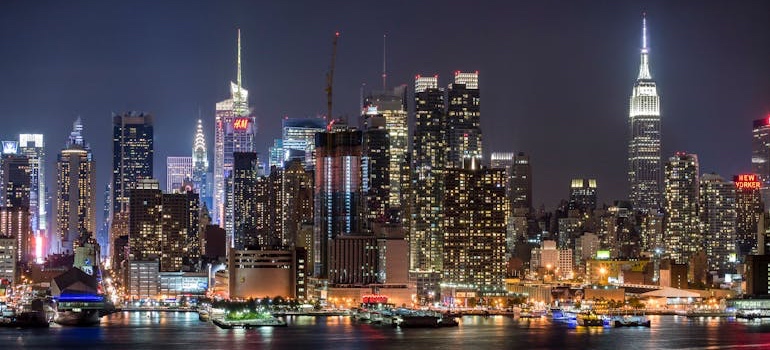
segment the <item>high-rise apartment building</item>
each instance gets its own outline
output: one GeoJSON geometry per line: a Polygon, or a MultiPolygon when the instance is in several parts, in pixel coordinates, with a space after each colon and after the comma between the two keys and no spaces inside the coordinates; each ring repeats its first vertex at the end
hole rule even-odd
{"type": "Polygon", "coordinates": [[[194,169],[192,157],[186,156],[174,156],[172,157],[167,157],[166,165],[167,165],[166,173],[167,177],[166,182],[166,192],[168,193],[181,192],[185,182],[192,182],[194,169]]]}
{"type": "Polygon", "coordinates": [[[0,196],[2,199],[2,205],[6,207],[21,208],[28,211],[30,210],[30,196],[31,182],[29,158],[23,155],[15,154],[4,154],[2,161],[2,186],[0,189],[0,196]]]}
{"type": "Polygon", "coordinates": [[[280,221],[283,226],[282,231],[286,241],[284,245],[288,247],[299,246],[304,246],[303,243],[298,242],[301,228],[303,224],[312,224],[313,220],[313,180],[312,173],[305,169],[303,160],[295,159],[288,162],[283,173],[282,184],[282,218],[280,221]]]}
{"type": "Polygon", "coordinates": [[[532,208],[532,188],[533,184],[532,173],[532,169],[529,156],[522,152],[515,154],[511,182],[512,199],[511,204],[514,209],[525,209],[531,212],[532,208]]]}
{"type": "Polygon", "coordinates": [[[315,134],[326,131],[326,120],[319,118],[285,118],[282,122],[282,148],[285,154],[284,160],[297,159],[301,159],[304,166],[308,169],[313,169],[315,166],[315,134]]]}
{"type": "Polygon", "coordinates": [[[479,293],[502,293],[504,289],[504,280],[506,272],[506,229],[510,209],[505,187],[506,170],[483,168],[477,163],[478,159],[470,157],[465,159],[463,168],[451,168],[447,170],[445,178],[443,259],[442,282],[455,285],[473,285],[479,293]]]}
{"type": "Polygon", "coordinates": [[[14,238],[16,246],[15,249],[17,261],[26,262],[30,262],[33,256],[31,248],[33,237],[30,225],[30,214],[28,208],[22,207],[0,207],[0,236],[14,238]]]}
{"type": "Polygon", "coordinates": [[[453,82],[448,88],[446,120],[447,126],[447,161],[448,167],[460,168],[464,158],[469,157],[482,158],[482,135],[480,127],[480,99],[478,81],[478,72],[469,73],[456,71],[453,82]]]}
{"type": "Polygon", "coordinates": [[[109,249],[114,257],[116,247],[113,243],[119,237],[127,238],[129,234],[128,215],[130,192],[141,179],[149,179],[153,177],[154,142],[154,118],[150,114],[129,112],[125,114],[113,116],[113,155],[112,178],[112,204],[110,220],[112,226],[110,232],[109,249]]]}
{"type": "Polygon", "coordinates": [[[410,271],[419,272],[434,272],[441,271],[443,233],[442,229],[444,184],[443,179],[446,166],[446,123],[444,91],[438,87],[438,76],[424,77],[418,75],[415,79],[415,127],[413,136],[412,161],[413,176],[412,183],[414,194],[411,227],[408,238],[410,249],[410,271]]]}
{"type": "Polygon", "coordinates": [[[57,164],[56,217],[56,231],[59,243],[57,251],[62,252],[74,252],[74,244],[83,233],[93,234],[96,229],[96,171],[95,164],[90,147],[83,140],[81,133],[83,128],[80,118],[78,118],[73,125],[73,129],[66,147],[59,152],[57,164]]]}
{"type": "Polygon", "coordinates": [[[647,43],[647,34],[646,17],[643,21],[641,59],[639,73],[630,98],[629,117],[628,175],[630,187],[630,198],[635,210],[648,211],[654,211],[660,207],[661,175],[661,135],[660,100],[657,91],[656,83],[652,78],[649,66],[649,49],[647,43]]]}
{"type": "Polygon", "coordinates": [[[365,130],[363,134],[362,165],[362,190],[365,197],[367,226],[370,227],[370,223],[377,222],[383,223],[389,221],[390,212],[393,202],[389,200],[393,183],[390,181],[391,169],[391,160],[389,131],[386,127],[386,119],[380,115],[366,113],[364,117],[365,130]]]}
{"type": "Polygon", "coordinates": [[[257,244],[257,223],[258,217],[257,213],[258,193],[258,163],[257,154],[253,152],[236,152],[234,155],[234,168],[232,173],[233,193],[233,204],[232,202],[234,217],[234,235],[232,238],[236,250],[243,250],[249,248],[254,248],[257,244]]]}
{"type": "Polygon", "coordinates": [[[664,240],[666,244],[666,252],[676,263],[681,264],[687,263],[692,256],[703,248],[703,236],[700,231],[700,224],[698,216],[699,184],[699,168],[697,156],[680,152],[670,158],[665,167],[665,193],[664,210],[666,214],[664,228],[664,240]]]}
{"type": "MultiPolygon", "coordinates": [[[[238,34],[237,59],[237,81],[230,83],[231,97],[216,104],[215,121],[214,187],[213,200],[213,221],[224,227],[229,237],[233,236],[233,211],[225,203],[232,200],[232,191],[228,192],[226,188],[232,188],[226,183],[233,170],[234,158],[233,154],[237,152],[255,152],[255,135],[257,131],[256,119],[250,112],[248,102],[248,91],[243,88],[241,76],[241,42],[239,29],[238,34]]],[[[231,247],[234,242],[230,240],[227,245],[231,247]]]]}
{"type": "Polygon", "coordinates": [[[702,233],[704,237],[704,244],[707,260],[708,270],[715,272],[721,277],[726,273],[735,273],[736,251],[735,240],[736,220],[736,195],[735,184],[729,181],[725,181],[721,176],[714,174],[704,174],[700,179],[700,192],[699,213],[702,226],[702,233]]]}

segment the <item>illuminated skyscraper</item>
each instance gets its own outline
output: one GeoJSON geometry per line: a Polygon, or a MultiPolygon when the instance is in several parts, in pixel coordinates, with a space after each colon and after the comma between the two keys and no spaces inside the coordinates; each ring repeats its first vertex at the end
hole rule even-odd
{"type": "Polygon", "coordinates": [[[236,152],[234,155],[234,169],[232,173],[233,193],[234,233],[234,246],[236,250],[252,249],[258,245],[257,238],[257,220],[262,218],[257,215],[258,191],[258,163],[257,154],[253,152],[236,152]]]}
{"type": "Polygon", "coordinates": [[[512,186],[512,181],[515,153],[511,152],[492,152],[490,158],[490,167],[498,169],[506,169],[506,192],[509,198],[509,202],[513,202],[512,193],[513,195],[512,186]]]}
{"type": "Polygon", "coordinates": [[[570,194],[568,206],[569,210],[578,210],[583,213],[596,209],[597,201],[597,186],[596,179],[572,179],[570,189],[570,194]]]}
{"type": "Polygon", "coordinates": [[[205,139],[202,122],[199,118],[198,122],[192,150],[192,163],[193,167],[192,180],[195,192],[197,192],[201,198],[201,202],[206,204],[207,208],[211,208],[211,201],[209,170],[209,164],[205,139]]]}
{"type": "Polygon", "coordinates": [[[721,176],[714,174],[704,174],[700,180],[700,195],[699,212],[705,249],[707,258],[708,270],[716,272],[721,278],[726,273],[735,272],[736,250],[735,242],[736,216],[736,193],[734,183],[724,180],[721,176]]]}
{"type": "Polygon", "coordinates": [[[94,233],[96,229],[96,171],[90,147],[84,142],[81,134],[83,126],[79,117],[73,125],[73,129],[66,147],[59,152],[57,163],[56,219],[56,230],[60,243],[58,247],[59,252],[74,252],[73,243],[79,239],[82,233],[94,233]]]}
{"type": "Polygon", "coordinates": [[[388,200],[392,188],[390,178],[391,173],[389,132],[386,128],[386,119],[378,114],[368,114],[364,116],[365,129],[363,137],[362,186],[363,193],[366,198],[366,211],[367,225],[376,222],[384,223],[388,221],[389,213],[392,203],[388,200]]]}
{"type": "Polygon", "coordinates": [[[214,183],[214,196],[213,221],[225,228],[227,235],[228,248],[234,244],[233,237],[233,215],[232,210],[226,210],[226,201],[232,201],[232,191],[226,191],[233,186],[227,186],[226,182],[233,170],[234,159],[232,155],[236,152],[255,152],[255,136],[257,129],[255,117],[250,114],[248,102],[248,91],[243,88],[241,76],[241,42],[239,29],[238,34],[237,59],[237,81],[230,84],[231,97],[216,104],[215,127],[214,183]]]}
{"type": "Polygon", "coordinates": [[[482,158],[482,135],[480,127],[480,99],[478,83],[478,72],[472,73],[466,73],[457,71],[455,75],[454,83],[449,85],[448,93],[446,123],[448,127],[447,133],[448,147],[447,163],[449,167],[461,168],[464,157],[482,158]]]}
{"type": "Polygon", "coordinates": [[[443,259],[442,282],[450,284],[452,289],[470,285],[477,292],[500,293],[504,291],[504,282],[506,267],[506,234],[509,211],[509,201],[505,190],[506,174],[504,169],[491,169],[481,167],[477,158],[469,157],[465,159],[463,168],[451,168],[447,170],[445,178],[443,259]]]}
{"type": "Polygon", "coordinates": [[[752,158],[752,172],[758,175],[765,188],[770,182],[770,116],[765,118],[759,119],[753,121],[752,158]]]}
{"type": "Polygon", "coordinates": [[[743,257],[750,254],[757,254],[757,246],[758,224],[763,212],[764,204],[763,206],[760,190],[762,186],[762,182],[757,174],[743,174],[734,176],[734,180],[736,192],[736,227],[735,231],[736,239],[736,244],[739,256],[743,257]]]}
{"type": "Polygon", "coordinates": [[[522,152],[519,152],[514,158],[514,162],[511,183],[512,197],[511,206],[515,209],[523,208],[531,212],[532,208],[532,188],[533,184],[532,173],[532,169],[529,156],[522,152]]]}
{"type": "Polygon", "coordinates": [[[26,156],[29,160],[31,181],[30,179],[30,208],[31,228],[36,236],[42,234],[47,228],[48,223],[47,218],[47,194],[45,176],[45,155],[43,138],[43,134],[19,134],[19,153],[26,156]]]}
{"type": "Polygon", "coordinates": [[[9,207],[20,208],[29,211],[31,198],[30,197],[31,180],[29,159],[26,156],[17,154],[4,154],[2,161],[2,188],[0,188],[0,197],[2,197],[2,206],[9,207]]]}
{"type": "Polygon", "coordinates": [[[315,134],[326,131],[326,123],[324,119],[318,118],[287,118],[282,121],[282,149],[287,154],[286,158],[291,159],[302,159],[304,166],[308,169],[314,169],[315,165],[315,134]]]}
{"type": "Polygon", "coordinates": [[[392,212],[393,220],[399,220],[400,215],[399,210],[403,209],[402,202],[406,201],[407,197],[410,179],[409,166],[407,161],[408,143],[408,117],[406,101],[406,86],[399,86],[392,90],[378,91],[373,91],[371,95],[364,100],[364,114],[379,114],[385,119],[385,128],[388,134],[388,167],[389,179],[387,208],[392,212]]]}
{"type": "Polygon", "coordinates": [[[339,236],[347,236],[361,233],[363,226],[363,208],[361,159],[362,155],[362,132],[357,130],[342,130],[338,131],[330,131],[316,134],[315,201],[314,229],[315,241],[315,274],[325,278],[329,272],[329,248],[333,239],[339,236]]]}
{"type": "Polygon", "coordinates": [[[692,255],[703,249],[703,236],[700,231],[700,224],[698,216],[699,184],[699,168],[697,156],[693,154],[679,153],[670,158],[665,168],[665,195],[664,210],[666,214],[664,226],[664,241],[666,245],[666,253],[678,264],[687,263],[692,255]]]}
{"type": "Polygon", "coordinates": [[[128,221],[129,195],[135,184],[141,179],[149,179],[153,177],[154,139],[154,117],[148,114],[132,112],[113,116],[113,156],[112,179],[112,203],[110,239],[108,248],[113,257],[115,253],[114,241],[120,237],[129,238],[128,221]]]}
{"type": "Polygon", "coordinates": [[[167,177],[166,184],[166,192],[169,193],[181,192],[182,187],[186,181],[192,181],[194,168],[193,163],[193,157],[183,156],[181,157],[167,157],[166,165],[167,165],[166,173],[167,177]]]}
{"type": "MultiPolygon", "coordinates": [[[[418,75],[415,79],[415,128],[413,136],[413,154],[412,158],[413,170],[412,187],[414,191],[412,228],[409,233],[410,257],[410,272],[441,272],[443,232],[442,211],[444,188],[443,178],[446,165],[446,123],[444,91],[438,88],[438,77],[422,77],[418,75]]],[[[418,294],[424,294],[428,291],[418,292],[418,294]]]]}
{"type": "Polygon", "coordinates": [[[630,99],[629,116],[629,122],[630,134],[628,154],[628,175],[630,187],[630,198],[635,210],[649,211],[656,210],[660,207],[661,173],[661,133],[660,100],[657,91],[656,84],[651,75],[648,61],[649,51],[647,44],[647,35],[646,18],[643,18],[641,60],[639,74],[630,99]]]}
{"type": "Polygon", "coordinates": [[[286,167],[283,174],[283,187],[281,192],[283,197],[281,215],[282,231],[286,240],[283,244],[289,247],[297,245],[304,246],[301,242],[298,242],[301,228],[303,224],[312,224],[313,216],[313,183],[312,172],[307,171],[303,165],[303,161],[296,159],[287,163],[286,167]]]}

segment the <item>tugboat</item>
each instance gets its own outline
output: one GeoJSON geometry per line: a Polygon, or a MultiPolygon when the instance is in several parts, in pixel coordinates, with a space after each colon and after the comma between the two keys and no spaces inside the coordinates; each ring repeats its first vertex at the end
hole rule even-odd
{"type": "Polygon", "coordinates": [[[605,326],[606,321],[604,317],[593,312],[585,312],[577,315],[577,321],[578,325],[588,327],[601,327],[605,326]]]}

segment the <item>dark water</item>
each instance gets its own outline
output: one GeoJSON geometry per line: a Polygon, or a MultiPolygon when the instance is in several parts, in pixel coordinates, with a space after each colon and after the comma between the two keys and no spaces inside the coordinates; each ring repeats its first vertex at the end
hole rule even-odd
{"type": "Polygon", "coordinates": [[[697,349],[705,348],[714,349],[770,348],[770,322],[734,320],[715,318],[690,319],[678,316],[651,316],[653,328],[597,328],[571,327],[565,324],[555,324],[546,319],[522,320],[502,316],[490,317],[464,317],[459,327],[438,329],[396,329],[388,327],[358,323],[347,317],[289,317],[289,328],[271,328],[222,330],[210,323],[199,322],[196,313],[168,313],[127,312],[104,317],[100,326],[83,328],[54,326],[48,329],[34,330],[0,329],[0,349],[32,348],[41,349],[201,349],[476,349],[697,349]]]}

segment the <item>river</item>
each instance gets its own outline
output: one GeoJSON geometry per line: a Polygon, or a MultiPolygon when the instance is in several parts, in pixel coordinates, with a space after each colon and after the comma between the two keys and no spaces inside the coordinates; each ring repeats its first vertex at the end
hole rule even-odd
{"type": "Polygon", "coordinates": [[[770,348],[770,321],[749,321],[719,318],[699,318],[691,319],[681,316],[651,316],[652,328],[588,328],[571,326],[544,319],[515,319],[503,316],[467,316],[462,318],[459,327],[434,329],[398,329],[382,326],[359,323],[346,316],[322,317],[296,316],[288,318],[289,327],[277,328],[242,329],[222,330],[210,323],[200,322],[196,313],[172,312],[124,312],[103,317],[99,326],[78,328],[53,325],[48,329],[0,329],[0,346],[5,348],[64,349],[186,349],[420,349],[612,349],[616,350],[637,349],[675,349],[770,348]]]}

